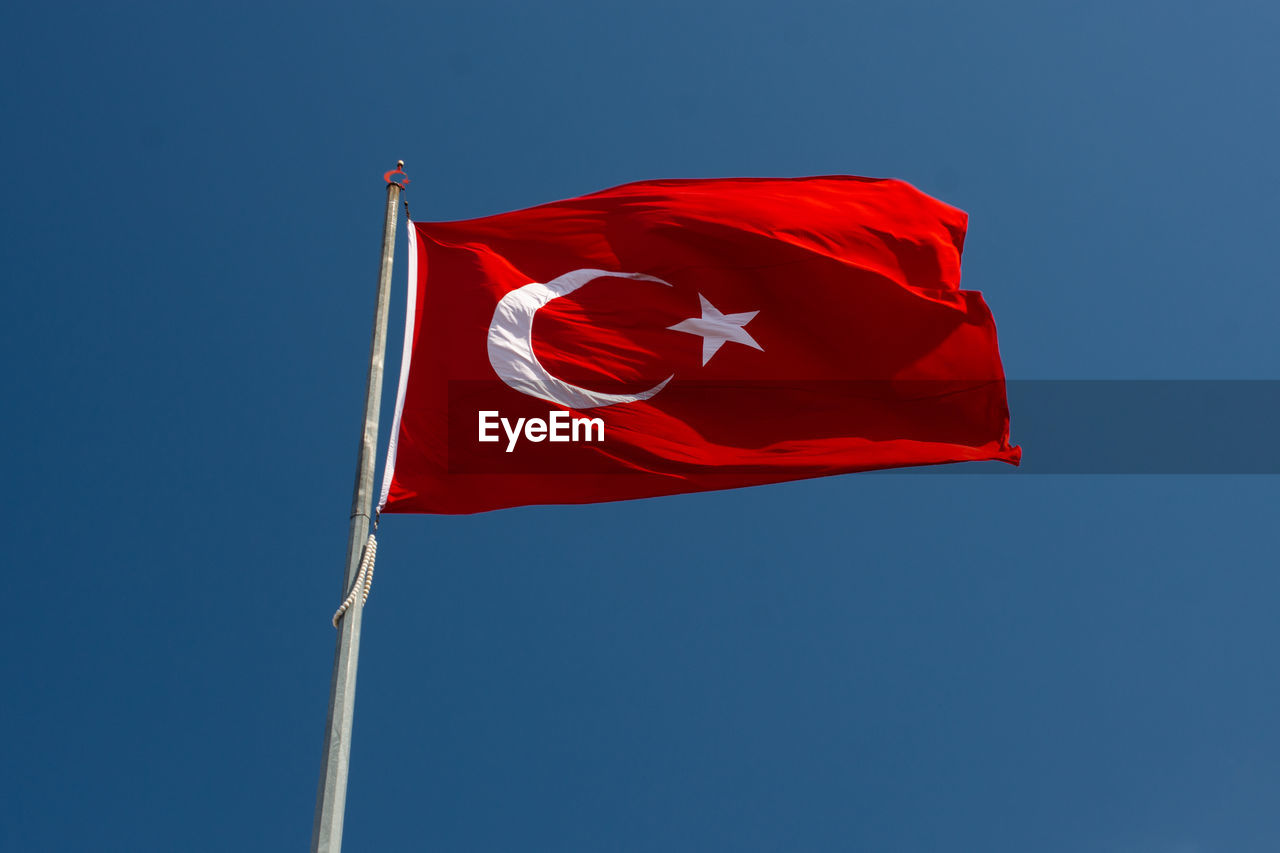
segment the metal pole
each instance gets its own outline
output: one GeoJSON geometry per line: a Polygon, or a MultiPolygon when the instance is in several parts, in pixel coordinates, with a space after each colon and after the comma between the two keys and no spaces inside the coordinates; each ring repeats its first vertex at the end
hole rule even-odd
{"type": "MultiPolygon", "coordinates": [[[[311,847],[312,853],[337,853],[341,850],[363,603],[359,596],[339,623],[326,726],[322,770],[318,790],[311,847]]],[[[358,452],[356,475],[351,510],[343,597],[351,588],[357,575],[371,519],[374,473],[392,270],[399,199],[402,185],[392,180],[393,171],[387,174],[387,200],[378,288],[366,389],[363,430],[358,452]]]]}

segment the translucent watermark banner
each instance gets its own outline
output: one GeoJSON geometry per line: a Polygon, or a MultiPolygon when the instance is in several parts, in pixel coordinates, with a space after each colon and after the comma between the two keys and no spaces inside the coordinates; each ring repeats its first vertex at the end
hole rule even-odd
{"type": "MultiPolygon", "coordinates": [[[[975,461],[897,469],[904,473],[989,474],[1280,474],[1280,380],[1010,380],[1003,384],[989,380],[773,380],[754,382],[671,382],[662,386],[592,388],[595,395],[612,395],[610,404],[574,409],[556,402],[566,386],[530,384],[519,393],[497,381],[453,381],[446,383],[447,463],[449,473],[618,474],[620,461],[640,472],[661,469],[665,453],[675,453],[681,465],[742,474],[761,471],[750,455],[769,448],[848,441],[881,446],[893,442],[980,448],[997,436],[1007,398],[1011,424],[1009,440],[1024,451],[1018,468],[999,461],[975,461]],[[681,444],[682,431],[698,441],[681,444]]],[[[803,455],[769,462],[793,467],[798,477],[822,474],[821,465],[806,473],[803,455]]]]}
{"type": "Polygon", "coordinates": [[[1280,474],[1280,380],[1011,380],[1006,383],[1011,421],[1011,440],[1024,448],[1019,468],[983,462],[927,469],[938,473],[1053,474],[1280,474]]]}

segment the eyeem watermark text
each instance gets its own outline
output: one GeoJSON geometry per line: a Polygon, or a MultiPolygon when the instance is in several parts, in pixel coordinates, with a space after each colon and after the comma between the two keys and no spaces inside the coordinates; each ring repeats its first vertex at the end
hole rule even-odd
{"type": "Polygon", "coordinates": [[[516,418],[514,424],[495,410],[478,411],[478,442],[497,442],[501,440],[498,429],[505,433],[507,440],[506,452],[512,452],[521,436],[530,442],[598,442],[604,440],[604,421],[600,418],[574,418],[564,411],[550,411],[547,418],[516,418]]]}

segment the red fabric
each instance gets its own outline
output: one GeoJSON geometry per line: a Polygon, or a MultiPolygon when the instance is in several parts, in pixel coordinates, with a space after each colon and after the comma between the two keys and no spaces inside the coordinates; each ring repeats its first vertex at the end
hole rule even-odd
{"type": "Polygon", "coordinates": [[[1009,420],[994,321],[979,293],[959,289],[961,252],[968,215],[899,181],[846,177],[671,180],[636,183],[526,210],[461,222],[417,223],[418,294],[412,354],[387,512],[468,513],[521,505],[599,502],[743,486],[878,468],[992,459],[1018,464],[1021,450],[1008,442],[1009,420]],[[498,301],[514,290],[582,268],[646,274],[671,284],[600,276],[534,313],[532,339],[537,361],[557,378],[594,391],[632,395],[673,375],[669,384],[647,400],[577,410],[576,415],[604,421],[603,443],[537,443],[522,437],[510,452],[502,428],[495,444],[478,441],[478,412],[497,411],[506,419],[541,417],[565,407],[519,392],[498,378],[486,345],[498,301]],[[700,294],[723,314],[759,312],[742,327],[761,349],[730,339],[703,366],[703,337],[668,327],[702,316],[700,294]]]}

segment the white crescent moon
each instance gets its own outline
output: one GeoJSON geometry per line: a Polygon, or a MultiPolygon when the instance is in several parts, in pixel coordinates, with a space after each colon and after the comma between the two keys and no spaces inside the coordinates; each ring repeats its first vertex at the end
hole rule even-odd
{"type": "Polygon", "coordinates": [[[651,388],[636,394],[611,394],[593,391],[563,381],[550,374],[538,361],[532,348],[532,327],[535,313],[553,299],[568,294],[595,279],[604,276],[656,282],[668,286],[668,282],[645,274],[613,272],[595,269],[578,269],[560,276],[547,283],[531,283],[507,293],[497,305],[488,333],[488,355],[492,367],[505,384],[522,393],[574,409],[594,408],[648,399],[661,391],[672,378],[673,374],[651,388]]]}

